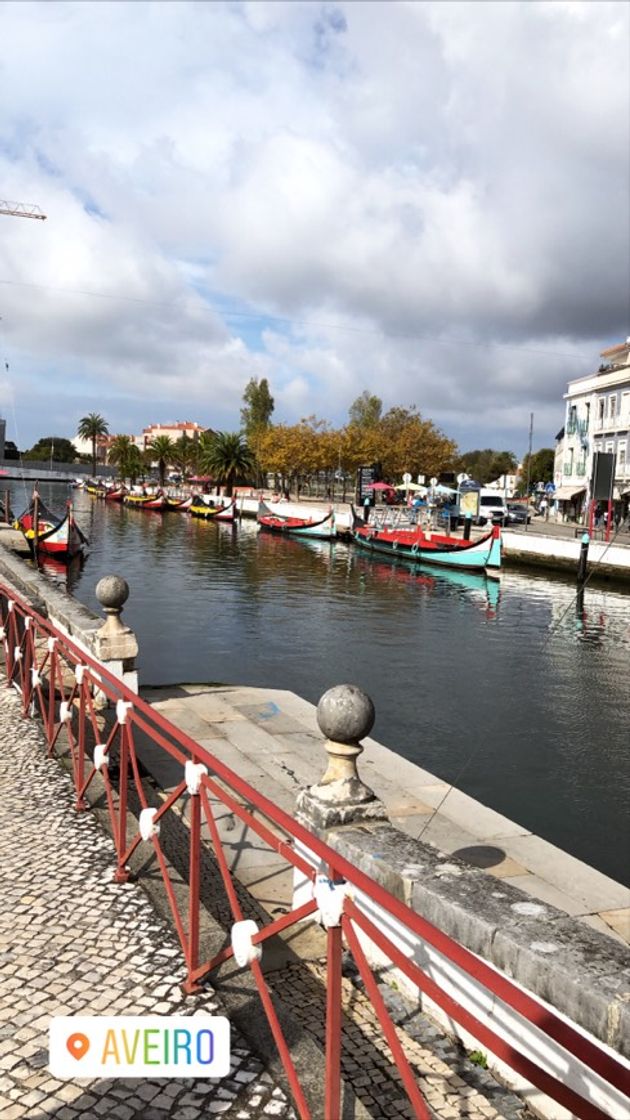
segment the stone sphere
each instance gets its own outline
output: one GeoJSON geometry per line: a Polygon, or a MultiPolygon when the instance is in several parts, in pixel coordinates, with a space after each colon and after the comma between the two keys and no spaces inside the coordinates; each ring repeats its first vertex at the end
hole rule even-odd
{"type": "Polygon", "coordinates": [[[375,710],[371,699],[362,689],[354,685],[338,685],[328,690],[321,698],[317,707],[317,720],[322,733],[330,740],[341,743],[356,743],[370,733],[375,719],[375,710]]]}
{"type": "Polygon", "coordinates": [[[96,585],[95,592],[97,599],[104,608],[121,608],[128,598],[129,594],[129,586],[125,579],[116,575],[110,575],[102,578],[96,585]]]}

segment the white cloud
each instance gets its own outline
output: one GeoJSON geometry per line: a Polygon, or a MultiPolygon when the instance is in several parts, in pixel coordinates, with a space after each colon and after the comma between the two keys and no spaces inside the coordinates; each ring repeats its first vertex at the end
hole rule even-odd
{"type": "Polygon", "coordinates": [[[317,413],[338,423],[363,387],[379,393],[388,404],[414,402],[466,445],[514,440],[532,408],[552,433],[560,426],[565,381],[595,366],[599,349],[627,334],[630,297],[628,8],[616,3],[256,3],[0,4],[3,50],[0,62],[0,196],[38,202],[50,216],[44,224],[1,218],[0,297],[4,347],[24,386],[38,389],[23,425],[33,440],[54,417],[79,416],[102,401],[115,428],[188,414],[214,426],[237,427],[242,389],[250,376],[269,376],[279,419],[317,413]],[[253,317],[227,316],[230,307],[253,317]]]}

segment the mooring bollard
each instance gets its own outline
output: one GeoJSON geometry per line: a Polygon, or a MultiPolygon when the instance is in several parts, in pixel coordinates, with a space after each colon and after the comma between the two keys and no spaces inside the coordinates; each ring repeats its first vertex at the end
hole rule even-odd
{"type": "Polygon", "coordinates": [[[95,654],[109,671],[122,680],[124,684],[134,692],[138,693],[138,675],[135,665],[135,659],[138,653],[138,643],[135,633],[121,621],[122,608],[129,596],[129,586],[121,576],[110,575],[102,578],[96,586],[95,593],[106,614],[105,624],[95,634],[95,654]]]}
{"type": "Polygon", "coordinates": [[[583,584],[587,577],[587,563],[590,538],[589,533],[585,532],[582,536],[581,541],[581,545],[578,563],[577,574],[577,580],[578,584],[583,584]]]}
{"type": "Polygon", "coordinates": [[[317,709],[317,720],[322,733],[326,736],[325,747],[328,757],[328,766],[320,782],[300,793],[297,800],[298,820],[320,833],[334,827],[367,821],[388,820],[385,806],[368,786],[360,779],[356,762],[363,749],[360,740],[369,734],[374,723],[375,715],[373,703],[368,695],[356,685],[339,685],[328,690],[320,699],[317,709]]]}
{"type": "Polygon", "coordinates": [[[470,512],[466,512],[465,517],[463,535],[463,540],[470,540],[472,523],[472,516],[470,512]]]}

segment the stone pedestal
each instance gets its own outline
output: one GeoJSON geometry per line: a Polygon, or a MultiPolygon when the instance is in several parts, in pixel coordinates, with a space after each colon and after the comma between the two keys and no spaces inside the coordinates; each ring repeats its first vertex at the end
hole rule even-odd
{"type": "Polygon", "coordinates": [[[328,755],[328,766],[320,782],[301,793],[297,800],[297,816],[301,823],[319,833],[324,833],[331,828],[368,821],[388,820],[384,805],[361,779],[357,767],[357,760],[363,749],[359,740],[369,734],[374,722],[375,714],[372,702],[367,694],[355,685],[340,685],[329,690],[320,700],[317,710],[317,719],[321,730],[327,737],[324,745],[328,755]]]}
{"type": "Polygon", "coordinates": [[[129,595],[129,586],[122,577],[111,575],[102,578],[97,585],[95,593],[104,610],[106,617],[105,623],[96,633],[94,639],[94,652],[97,657],[113,675],[117,676],[131,691],[138,692],[138,675],[135,664],[135,659],[138,653],[138,643],[135,633],[121,621],[122,608],[129,595]]]}

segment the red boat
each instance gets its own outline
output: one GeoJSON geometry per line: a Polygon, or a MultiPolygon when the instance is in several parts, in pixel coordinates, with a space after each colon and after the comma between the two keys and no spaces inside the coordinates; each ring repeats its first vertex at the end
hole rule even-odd
{"type": "Polygon", "coordinates": [[[167,497],[167,509],[182,512],[188,512],[193,504],[193,496],[186,498],[178,499],[167,497]]]}
{"type": "Polygon", "coordinates": [[[299,537],[309,537],[319,539],[333,539],[336,535],[334,512],[332,508],[328,513],[315,519],[277,514],[260,500],[257,518],[258,524],[261,528],[269,531],[299,537]]]}
{"type": "Polygon", "coordinates": [[[158,493],[150,495],[144,494],[127,494],[125,497],[125,503],[135,508],[141,508],[147,510],[153,510],[162,511],[169,508],[169,500],[163,492],[159,491],[158,493]]]}
{"type": "Polygon", "coordinates": [[[107,491],[104,496],[106,501],[122,503],[128,492],[126,487],[124,486],[117,488],[113,488],[107,491]]]}
{"type": "Polygon", "coordinates": [[[55,518],[35,494],[31,505],[17,520],[15,524],[23,533],[33,556],[48,556],[65,563],[80,553],[89,542],[75,522],[71,502],[67,503],[66,513],[62,519],[55,518]]]}

